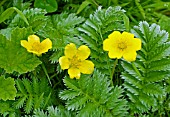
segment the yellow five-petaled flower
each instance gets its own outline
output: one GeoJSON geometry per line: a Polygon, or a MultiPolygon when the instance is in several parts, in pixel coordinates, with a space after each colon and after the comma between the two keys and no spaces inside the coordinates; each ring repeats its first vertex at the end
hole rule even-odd
{"type": "Polygon", "coordinates": [[[70,77],[70,78],[74,78],[79,79],[81,73],[86,74],[91,74],[94,70],[94,66],[93,62],[92,62],[88,60],[85,60],[89,57],[90,53],[90,49],[87,46],[83,45],[81,46],[77,49],[75,44],[71,43],[67,45],[66,45],[64,53],[66,55],[61,57],[60,56],[59,61],[60,65],[62,69],[68,69],[68,73],[70,77]]]}
{"type": "Polygon", "coordinates": [[[39,56],[43,53],[48,52],[48,50],[52,48],[52,43],[50,39],[48,38],[44,40],[40,43],[40,38],[38,36],[34,35],[30,35],[28,38],[28,41],[24,40],[21,40],[21,46],[22,46],[28,50],[26,51],[36,54],[38,56],[39,56]]]}
{"type": "Polygon", "coordinates": [[[103,48],[105,51],[109,51],[108,55],[109,55],[110,58],[115,58],[119,59],[123,56],[124,59],[131,62],[131,61],[135,61],[136,59],[137,54],[136,51],[141,49],[141,40],[137,38],[134,38],[134,35],[130,33],[126,32],[121,33],[117,31],[115,31],[109,35],[108,38],[109,39],[104,40],[103,44],[103,48]]]}

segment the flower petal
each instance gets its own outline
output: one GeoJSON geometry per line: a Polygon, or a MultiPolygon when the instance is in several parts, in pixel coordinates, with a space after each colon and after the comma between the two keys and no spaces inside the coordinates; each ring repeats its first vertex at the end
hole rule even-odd
{"type": "Polygon", "coordinates": [[[27,51],[33,48],[32,47],[26,40],[21,40],[21,46],[22,46],[27,49],[27,51]]]}
{"type": "Polygon", "coordinates": [[[90,49],[85,45],[83,45],[79,47],[76,55],[77,55],[79,59],[84,60],[88,58],[90,54],[90,49]]]}
{"type": "Polygon", "coordinates": [[[141,49],[141,45],[142,43],[140,39],[136,38],[132,39],[132,48],[135,50],[140,50],[141,49]]]}
{"type": "Polygon", "coordinates": [[[109,58],[115,58],[120,59],[123,55],[123,51],[119,51],[119,50],[115,48],[116,49],[111,49],[113,50],[109,51],[108,56],[109,54],[109,58]]]}
{"type": "Polygon", "coordinates": [[[124,59],[130,62],[133,61],[137,60],[136,59],[137,54],[136,51],[131,51],[129,52],[125,52],[123,56],[124,59]]]}
{"type": "Polygon", "coordinates": [[[103,45],[103,49],[106,51],[111,51],[118,46],[118,42],[121,41],[121,33],[119,31],[115,31],[109,35],[108,38],[109,39],[104,40],[103,45]]]}
{"type": "Polygon", "coordinates": [[[130,40],[134,38],[134,34],[129,33],[127,32],[123,32],[122,35],[122,39],[125,40],[130,40]]]}
{"type": "Polygon", "coordinates": [[[71,79],[73,79],[75,77],[77,79],[81,78],[80,77],[80,70],[76,68],[72,67],[68,69],[68,73],[71,79]]]}
{"type": "Polygon", "coordinates": [[[40,43],[40,38],[38,36],[34,35],[30,35],[28,38],[28,43],[32,44],[36,42],[39,43],[40,43]]]}
{"type": "Polygon", "coordinates": [[[52,41],[48,38],[44,40],[43,40],[40,45],[41,45],[43,49],[42,48],[41,53],[49,52],[47,51],[52,48],[52,41]]]}
{"type": "Polygon", "coordinates": [[[91,74],[94,70],[94,66],[93,62],[88,60],[83,60],[85,61],[82,61],[80,66],[79,67],[81,73],[86,74],[91,74]]]}
{"type": "Polygon", "coordinates": [[[68,69],[70,64],[70,63],[67,57],[65,56],[63,56],[59,58],[59,63],[61,67],[61,69],[68,69]]]}
{"type": "Polygon", "coordinates": [[[108,51],[112,49],[114,45],[113,44],[113,40],[111,39],[105,39],[103,42],[103,50],[108,51]]]}
{"type": "Polygon", "coordinates": [[[121,33],[119,31],[115,31],[109,35],[108,38],[111,39],[115,40],[116,39],[121,39],[121,33]]]}
{"type": "Polygon", "coordinates": [[[33,50],[32,46],[29,44],[31,43],[29,43],[25,40],[21,40],[21,46],[22,46],[27,49],[28,52],[33,53],[39,56],[42,54],[38,52],[33,50]]]}
{"type": "Polygon", "coordinates": [[[66,57],[71,58],[77,53],[77,49],[75,44],[71,43],[69,44],[67,44],[65,48],[65,51],[64,52],[66,57]]]}

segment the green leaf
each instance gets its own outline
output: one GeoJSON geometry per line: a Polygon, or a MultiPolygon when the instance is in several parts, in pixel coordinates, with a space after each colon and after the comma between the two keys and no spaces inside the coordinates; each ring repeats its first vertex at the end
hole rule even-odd
{"type": "Polygon", "coordinates": [[[88,97],[83,95],[84,96],[79,96],[75,97],[67,103],[66,102],[68,110],[73,110],[71,111],[76,110],[80,110],[83,106],[84,108],[84,106],[88,100],[88,97]]]}
{"type": "Polygon", "coordinates": [[[0,100],[0,108],[1,106],[0,110],[0,114],[2,117],[2,113],[5,117],[5,113],[7,116],[9,113],[9,115],[16,112],[15,108],[12,106],[13,102],[13,101],[8,100],[6,101],[0,100]]]}
{"type": "Polygon", "coordinates": [[[151,108],[155,111],[159,111],[159,105],[164,105],[165,99],[161,99],[161,97],[165,97],[166,92],[166,88],[168,88],[166,85],[165,80],[169,78],[170,68],[170,62],[169,58],[170,54],[170,44],[168,41],[168,34],[165,30],[161,30],[160,26],[154,23],[150,25],[145,21],[139,23],[139,26],[134,26],[134,27],[131,31],[136,37],[142,40],[142,49],[136,53],[138,53],[137,60],[132,63],[124,61],[122,61],[122,65],[124,69],[123,74],[122,72],[121,78],[125,80],[123,84],[126,90],[127,95],[130,99],[129,103],[131,111],[141,114],[144,112],[148,113],[151,109],[151,108]],[[162,85],[164,84],[165,86],[162,85]]]}
{"type": "Polygon", "coordinates": [[[164,15],[160,18],[159,22],[158,22],[162,29],[166,30],[169,34],[170,32],[170,28],[169,30],[170,25],[169,21],[170,23],[170,18],[164,15]]]}
{"type": "Polygon", "coordinates": [[[148,82],[157,82],[158,81],[159,82],[163,80],[163,79],[168,77],[170,72],[168,71],[150,71],[147,75],[144,80],[148,82]]]}
{"type": "MultiPolygon", "coordinates": [[[[103,112],[98,109],[98,105],[91,103],[87,103],[85,107],[79,111],[81,112],[78,113],[78,116],[83,117],[91,117],[89,116],[93,117],[97,117],[101,116],[103,112]]],[[[107,117],[108,117],[108,116],[107,115],[107,117]]]]}
{"type": "Polygon", "coordinates": [[[33,88],[32,90],[33,87],[31,85],[29,80],[27,79],[23,79],[22,81],[24,85],[24,87],[30,95],[31,94],[33,93],[33,88]]]}
{"type": "Polygon", "coordinates": [[[139,2],[138,0],[135,0],[135,3],[140,12],[143,19],[145,19],[145,12],[143,8],[139,2]]]}
{"type": "Polygon", "coordinates": [[[112,33],[114,30],[123,31],[127,28],[127,29],[129,28],[128,19],[125,15],[124,13],[125,11],[118,6],[116,7],[110,7],[106,9],[102,9],[102,7],[98,7],[98,9],[92,14],[89,17],[78,29],[80,32],[80,40],[84,43],[90,47],[91,51],[91,57],[93,62],[95,62],[95,67],[103,73],[109,75],[110,75],[110,70],[107,69],[110,69],[114,65],[110,63],[113,62],[108,56],[106,52],[104,52],[103,47],[103,42],[107,37],[108,39],[108,35],[112,33]]]}
{"type": "Polygon", "coordinates": [[[15,83],[14,79],[9,77],[10,78],[5,78],[5,76],[0,76],[0,83],[1,81],[0,90],[0,99],[5,100],[3,101],[10,100],[15,100],[16,94],[17,92],[15,87],[15,83]]]}
{"type": "Polygon", "coordinates": [[[44,111],[39,109],[34,111],[34,115],[32,116],[37,117],[75,117],[75,114],[73,113],[70,112],[72,111],[69,111],[66,109],[61,105],[58,106],[54,108],[55,107],[51,106],[46,109],[48,110],[44,112],[44,111]]]}
{"type": "Polygon", "coordinates": [[[126,30],[128,33],[130,28],[129,23],[129,19],[124,13],[123,18],[125,24],[126,30]]]}
{"type": "Polygon", "coordinates": [[[0,45],[0,67],[5,69],[7,73],[17,72],[21,74],[25,73],[29,71],[33,71],[41,62],[38,58],[31,53],[27,52],[27,50],[20,45],[20,40],[27,40],[28,37],[31,33],[32,35],[32,30],[29,28],[15,28],[12,32],[11,37],[10,39],[6,39],[1,33],[0,36],[0,40],[1,38],[0,45]]]}
{"type": "Polygon", "coordinates": [[[12,15],[15,10],[19,15],[25,22],[28,26],[29,24],[26,18],[22,12],[18,9],[15,7],[11,7],[7,9],[0,15],[0,23],[1,23],[7,19],[12,15]]]}
{"type": "Polygon", "coordinates": [[[17,95],[18,95],[13,105],[18,109],[24,109],[24,111],[28,114],[32,112],[34,110],[40,108],[38,109],[46,108],[52,100],[53,99],[51,95],[52,90],[51,87],[48,86],[48,83],[46,79],[45,78],[41,78],[41,80],[39,80],[34,77],[33,78],[33,82],[29,81],[31,80],[26,79],[20,80],[22,79],[17,79],[16,82],[17,87],[18,91],[17,95]]]}
{"type": "Polygon", "coordinates": [[[79,87],[76,80],[73,80],[69,78],[67,78],[63,80],[65,84],[68,88],[73,89],[76,91],[79,91],[79,87]]]}
{"type": "Polygon", "coordinates": [[[62,99],[66,100],[66,106],[68,110],[76,111],[80,117],[85,116],[90,116],[99,117],[99,116],[103,117],[111,115],[110,116],[110,117],[115,116],[126,116],[128,107],[127,107],[126,103],[128,103],[122,97],[123,90],[121,87],[115,86],[116,87],[110,86],[110,82],[108,82],[108,77],[104,75],[97,71],[94,71],[94,73],[92,77],[88,75],[82,75],[80,79],[79,80],[75,80],[68,78],[68,77],[64,79],[65,86],[69,88],[68,89],[61,92],[60,91],[59,97],[62,99]]]}
{"type": "Polygon", "coordinates": [[[1,28],[0,33],[6,37],[8,39],[12,38],[11,37],[11,34],[14,28],[5,28],[7,29],[2,29],[1,28]]]}
{"type": "Polygon", "coordinates": [[[56,0],[42,0],[44,1],[40,0],[35,0],[34,5],[34,7],[45,9],[47,12],[55,12],[58,8],[58,4],[56,0]]]}
{"type": "MultiPolygon", "coordinates": [[[[43,101],[44,96],[43,98],[44,94],[43,92],[40,96],[39,98],[38,96],[38,99],[36,103],[34,103],[34,108],[36,109],[42,106],[41,105],[41,104],[43,101]]],[[[44,107],[46,106],[45,104],[44,107]]],[[[31,104],[31,106],[32,106],[32,105],[31,104]]]]}
{"type": "Polygon", "coordinates": [[[26,17],[24,15],[20,10],[15,7],[12,7],[20,16],[25,22],[28,26],[29,24],[26,17]]]}
{"type": "Polygon", "coordinates": [[[170,71],[170,58],[163,58],[163,59],[155,61],[150,64],[150,70],[163,70],[168,69],[166,70],[170,71]]]}
{"type": "MultiPolygon", "coordinates": [[[[47,16],[44,15],[47,13],[45,10],[36,8],[32,8],[30,9],[25,9],[23,12],[23,14],[28,20],[29,25],[31,26],[33,31],[36,32],[40,29],[41,29],[46,25],[48,21],[46,20],[48,20],[47,16]]],[[[24,20],[21,20],[21,17],[18,13],[12,20],[8,26],[9,27],[19,27],[21,28],[25,27],[29,27],[28,26],[24,20]]]]}
{"type": "Polygon", "coordinates": [[[51,56],[52,63],[53,62],[57,62],[59,58],[59,57],[63,56],[63,51],[65,47],[67,44],[72,42],[76,44],[77,45],[82,45],[82,43],[78,37],[79,35],[79,33],[77,29],[77,26],[84,21],[84,19],[83,17],[79,17],[74,13],[69,14],[64,12],[64,13],[52,15],[51,20],[51,22],[50,22],[38,31],[38,34],[45,38],[50,37],[53,43],[53,50],[57,51],[51,56]]]}
{"type": "Polygon", "coordinates": [[[24,102],[25,102],[27,97],[25,96],[21,98],[15,103],[15,106],[18,110],[18,108],[22,108],[24,104],[24,102]]]}
{"type": "Polygon", "coordinates": [[[12,15],[15,10],[11,7],[7,9],[0,15],[0,23],[1,23],[7,19],[12,15]]]}
{"type": "Polygon", "coordinates": [[[61,99],[65,100],[75,98],[75,97],[80,95],[80,92],[73,90],[69,89],[71,90],[66,90],[60,93],[61,99]]]}
{"type": "Polygon", "coordinates": [[[90,4],[93,4],[89,1],[86,0],[83,2],[82,3],[77,11],[76,15],[77,14],[78,14],[86,7],[90,4]]]}
{"type": "Polygon", "coordinates": [[[24,89],[24,85],[21,80],[16,80],[16,84],[18,89],[22,94],[26,95],[27,93],[25,87],[24,89]]]}
{"type": "Polygon", "coordinates": [[[31,109],[32,111],[33,103],[33,97],[30,95],[26,102],[26,106],[25,109],[26,113],[30,113],[31,109]]]}
{"type": "Polygon", "coordinates": [[[160,94],[160,96],[164,94],[163,86],[162,88],[159,84],[155,84],[151,83],[152,84],[145,84],[142,89],[145,93],[152,95],[159,96],[160,94]]]}

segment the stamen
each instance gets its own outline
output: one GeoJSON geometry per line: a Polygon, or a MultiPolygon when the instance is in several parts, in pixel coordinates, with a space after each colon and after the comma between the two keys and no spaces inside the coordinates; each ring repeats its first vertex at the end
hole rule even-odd
{"type": "Polygon", "coordinates": [[[35,51],[40,52],[43,48],[40,43],[36,42],[34,42],[32,46],[32,50],[35,51]]]}
{"type": "Polygon", "coordinates": [[[79,57],[75,56],[71,59],[70,58],[71,63],[70,67],[73,67],[78,68],[80,66],[81,60],[77,58],[79,57]]]}
{"type": "Polygon", "coordinates": [[[123,42],[119,43],[118,44],[118,48],[123,51],[123,50],[127,48],[127,44],[123,42]]]}

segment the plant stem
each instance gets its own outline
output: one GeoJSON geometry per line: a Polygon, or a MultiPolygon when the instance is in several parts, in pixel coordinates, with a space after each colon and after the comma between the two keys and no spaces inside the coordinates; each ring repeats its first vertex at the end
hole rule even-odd
{"type": "Polygon", "coordinates": [[[137,74],[141,77],[142,76],[137,68],[134,63],[133,61],[132,64],[132,65],[137,74]]]}
{"type": "Polygon", "coordinates": [[[113,77],[117,63],[118,63],[118,59],[117,58],[114,62],[114,65],[110,76],[111,80],[110,78],[111,81],[112,86],[113,84],[113,77]]]}
{"type": "Polygon", "coordinates": [[[143,19],[145,19],[145,12],[143,8],[139,2],[139,0],[135,0],[135,3],[140,12],[143,19]]]}
{"type": "Polygon", "coordinates": [[[95,0],[92,0],[93,3],[98,7],[99,6],[95,0]]]}
{"type": "Polygon", "coordinates": [[[2,5],[8,0],[3,0],[0,4],[0,6],[4,6],[2,5]]]}
{"type": "Polygon", "coordinates": [[[50,80],[50,78],[46,69],[44,64],[43,63],[41,64],[45,74],[48,79],[51,86],[52,86],[52,84],[50,80]]]}
{"type": "Polygon", "coordinates": [[[58,73],[56,73],[54,74],[49,78],[51,79],[58,75],[58,73]]]}
{"type": "Polygon", "coordinates": [[[112,0],[112,1],[116,7],[117,4],[118,6],[118,0],[112,0]]]}

